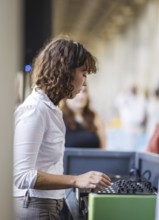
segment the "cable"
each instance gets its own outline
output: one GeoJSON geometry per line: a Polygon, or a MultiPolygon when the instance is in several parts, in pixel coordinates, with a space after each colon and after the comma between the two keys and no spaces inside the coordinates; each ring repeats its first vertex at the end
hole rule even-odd
{"type": "Polygon", "coordinates": [[[148,178],[145,178],[149,181],[151,177],[151,171],[149,170],[145,170],[142,174],[141,176],[143,177],[147,174],[148,174],[148,178]]]}

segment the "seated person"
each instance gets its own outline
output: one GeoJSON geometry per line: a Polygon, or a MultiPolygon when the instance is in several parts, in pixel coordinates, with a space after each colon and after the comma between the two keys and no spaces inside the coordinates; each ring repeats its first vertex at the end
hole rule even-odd
{"type": "Polygon", "coordinates": [[[148,144],[148,146],[146,150],[148,152],[159,154],[159,125],[158,123],[153,134],[148,144]]]}
{"type": "Polygon", "coordinates": [[[61,104],[61,108],[63,112],[64,121],[66,126],[66,140],[65,145],[66,147],[85,148],[105,148],[106,135],[105,134],[105,128],[100,118],[90,107],[90,101],[88,95],[88,88],[84,86],[80,92],[74,99],[68,99],[62,102],[61,104]]]}

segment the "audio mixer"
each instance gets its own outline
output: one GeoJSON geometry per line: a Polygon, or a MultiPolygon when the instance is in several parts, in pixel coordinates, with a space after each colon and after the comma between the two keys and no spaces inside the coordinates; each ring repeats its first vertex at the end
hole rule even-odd
{"type": "Polygon", "coordinates": [[[142,177],[136,176],[124,176],[117,175],[110,177],[111,179],[111,186],[105,187],[101,187],[94,189],[76,189],[76,197],[79,203],[79,207],[85,216],[86,215],[88,211],[88,197],[89,193],[93,193],[103,195],[109,194],[110,195],[121,195],[119,196],[126,195],[148,195],[157,195],[157,189],[154,188],[148,180],[142,177]]]}
{"type": "Polygon", "coordinates": [[[149,181],[144,178],[138,177],[121,176],[115,175],[117,176],[111,177],[111,186],[105,187],[101,187],[94,189],[76,189],[76,198],[79,200],[80,197],[86,196],[90,193],[105,194],[127,194],[146,195],[150,195],[157,194],[157,189],[154,188],[149,181]]]}

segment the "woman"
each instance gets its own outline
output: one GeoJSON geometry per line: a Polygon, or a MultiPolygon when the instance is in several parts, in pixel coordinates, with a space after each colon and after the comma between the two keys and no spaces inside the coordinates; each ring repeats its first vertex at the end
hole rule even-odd
{"type": "Polygon", "coordinates": [[[99,116],[90,108],[90,100],[88,94],[88,88],[85,86],[83,86],[79,94],[78,94],[72,99],[68,99],[64,101],[63,102],[61,106],[63,113],[64,120],[66,127],[66,138],[65,145],[66,147],[85,148],[105,148],[105,139],[106,141],[104,125],[101,120],[99,116]]]}
{"type": "Polygon", "coordinates": [[[100,172],[92,171],[77,176],[67,175],[63,175],[63,159],[65,139],[65,126],[63,121],[62,114],[58,106],[62,99],[75,97],[80,91],[86,81],[87,73],[96,72],[96,67],[95,58],[81,44],[66,38],[63,37],[51,40],[41,51],[37,56],[34,63],[32,72],[33,76],[33,91],[28,97],[17,109],[15,113],[15,125],[14,148],[14,186],[15,208],[15,219],[27,219],[32,220],[41,219],[45,220],[52,219],[59,219],[59,213],[62,208],[64,193],[64,189],[72,187],[83,188],[95,188],[98,186],[105,186],[110,185],[110,180],[108,176],[100,172]]]}

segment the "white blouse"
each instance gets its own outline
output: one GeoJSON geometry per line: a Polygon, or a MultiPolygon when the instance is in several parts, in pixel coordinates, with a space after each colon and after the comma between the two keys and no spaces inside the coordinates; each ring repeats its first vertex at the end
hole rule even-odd
{"type": "Polygon", "coordinates": [[[59,199],[63,198],[64,194],[64,190],[39,190],[33,189],[36,181],[38,171],[46,172],[52,174],[63,174],[63,160],[65,137],[65,127],[62,116],[62,112],[58,107],[54,105],[43,91],[35,87],[32,92],[24,102],[24,103],[19,106],[15,112],[15,123],[14,146],[14,197],[24,196],[27,190],[29,189],[29,193],[31,197],[59,199]]]}

